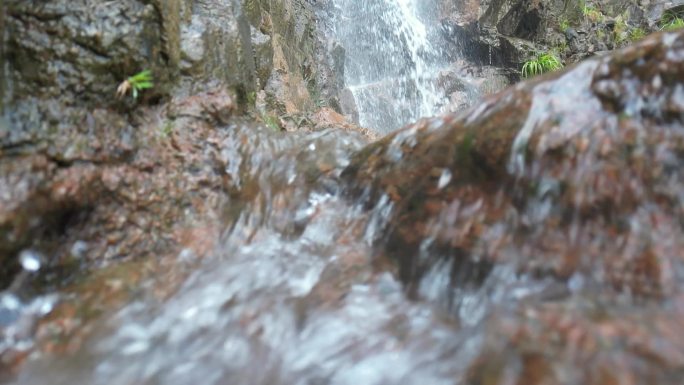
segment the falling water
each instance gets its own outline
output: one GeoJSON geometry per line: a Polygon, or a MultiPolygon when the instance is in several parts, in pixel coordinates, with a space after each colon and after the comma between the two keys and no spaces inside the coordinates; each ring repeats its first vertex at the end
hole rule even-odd
{"type": "Polygon", "coordinates": [[[431,42],[436,32],[427,26],[439,24],[435,22],[423,22],[436,13],[432,1],[400,0],[361,1],[355,0],[334,0],[337,12],[335,26],[335,36],[345,48],[346,54],[344,79],[347,87],[352,91],[358,108],[360,124],[383,133],[387,133],[421,117],[435,115],[446,102],[446,96],[436,87],[435,80],[442,62],[439,51],[431,42]]]}

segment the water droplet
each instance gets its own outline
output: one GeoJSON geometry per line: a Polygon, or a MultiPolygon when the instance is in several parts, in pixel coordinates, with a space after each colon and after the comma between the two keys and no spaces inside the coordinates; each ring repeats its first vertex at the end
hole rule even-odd
{"type": "Polygon", "coordinates": [[[188,248],[185,248],[180,252],[178,256],[178,260],[183,263],[190,263],[196,260],[197,257],[193,250],[188,248]]]}
{"type": "Polygon", "coordinates": [[[6,309],[11,311],[15,311],[19,309],[22,305],[20,300],[13,294],[8,293],[4,293],[0,295],[0,308],[6,309]]]}
{"type": "Polygon", "coordinates": [[[41,262],[42,258],[39,254],[31,250],[25,250],[20,253],[19,259],[23,269],[30,272],[34,272],[38,271],[41,267],[42,263],[41,262]]]}
{"type": "Polygon", "coordinates": [[[438,182],[438,189],[442,189],[447,186],[450,182],[452,178],[452,173],[447,169],[443,169],[443,170],[438,182]]]}
{"type": "Polygon", "coordinates": [[[581,275],[576,273],[569,280],[567,284],[571,292],[576,293],[582,290],[582,289],[584,285],[584,279],[581,275]]]}
{"type": "Polygon", "coordinates": [[[126,346],[122,349],[122,353],[129,356],[132,355],[137,355],[145,352],[150,349],[150,344],[146,341],[135,341],[126,346]]]}
{"type": "Polygon", "coordinates": [[[79,240],[75,242],[74,243],[70,250],[70,252],[73,257],[80,258],[84,258],[88,247],[86,242],[79,240]]]}

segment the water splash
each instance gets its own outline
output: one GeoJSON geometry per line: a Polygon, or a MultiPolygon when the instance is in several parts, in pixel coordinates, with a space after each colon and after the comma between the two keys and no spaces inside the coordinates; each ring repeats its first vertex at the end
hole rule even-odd
{"type": "MultiPolygon", "coordinates": [[[[43,256],[34,250],[24,250],[19,255],[19,262],[23,270],[17,274],[9,288],[0,292],[0,357],[3,362],[1,366],[6,365],[10,366],[22,356],[33,349],[35,342],[34,336],[38,322],[53,310],[59,299],[57,294],[40,295],[30,299],[24,299],[25,287],[30,285],[31,281],[43,266],[43,256]]],[[[0,369],[0,382],[4,373],[0,369]]]]}

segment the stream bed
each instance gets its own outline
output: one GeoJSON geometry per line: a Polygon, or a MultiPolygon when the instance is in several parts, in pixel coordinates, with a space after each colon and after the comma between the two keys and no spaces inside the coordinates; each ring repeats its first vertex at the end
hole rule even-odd
{"type": "MultiPolygon", "coordinates": [[[[188,247],[169,257],[183,277],[169,280],[160,270],[129,288],[118,281],[105,279],[101,286],[128,292],[121,304],[97,313],[82,337],[67,341],[64,351],[31,351],[37,321],[71,298],[66,292],[25,298],[17,294],[45,267],[46,256],[24,251],[17,279],[0,297],[0,329],[23,365],[7,383],[19,385],[69,385],[302,384],[376,384],[583,385],[680,384],[684,374],[684,180],[684,33],[659,33],[625,50],[585,61],[571,69],[516,85],[464,111],[420,120],[390,133],[374,143],[353,130],[284,133],[234,117],[225,94],[205,94],[176,104],[175,134],[156,134],[172,160],[183,158],[200,187],[188,193],[196,200],[217,200],[216,231],[210,239],[193,239],[208,252],[198,253],[188,247]],[[218,184],[205,175],[220,175],[218,184]]],[[[428,91],[420,86],[423,65],[414,58],[408,70],[407,120],[427,114],[428,91]]],[[[417,5],[409,0],[376,2],[382,13],[420,25],[405,12],[417,5]]],[[[416,50],[425,36],[404,31],[394,36],[416,50]]],[[[104,184],[124,184],[115,169],[103,174],[104,184]]],[[[143,180],[153,174],[153,163],[140,154],[143,180]]],[[[86,253],[75,242],[72,254],[86,253]]]]}

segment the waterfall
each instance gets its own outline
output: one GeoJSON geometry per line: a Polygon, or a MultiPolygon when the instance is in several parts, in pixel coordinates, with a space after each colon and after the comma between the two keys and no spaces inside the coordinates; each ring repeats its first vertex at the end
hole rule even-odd
{"type": "Polygon", "coordinates": [[[376,0],[370,1],[348,0],[333,0],[337,13],[334,26],[336,38],[346,50],[344,82],[353,94],[358,108],[360,125],[371,128],[381,133],[387,133],[421,117],[435,115],[448,99],[436,87],[436,77],[442,64],[439,51],[431,41],[437,33],[430,27],[439,23],[425,21],[435,14],[435,6],[431,0],[376,0]]]}

